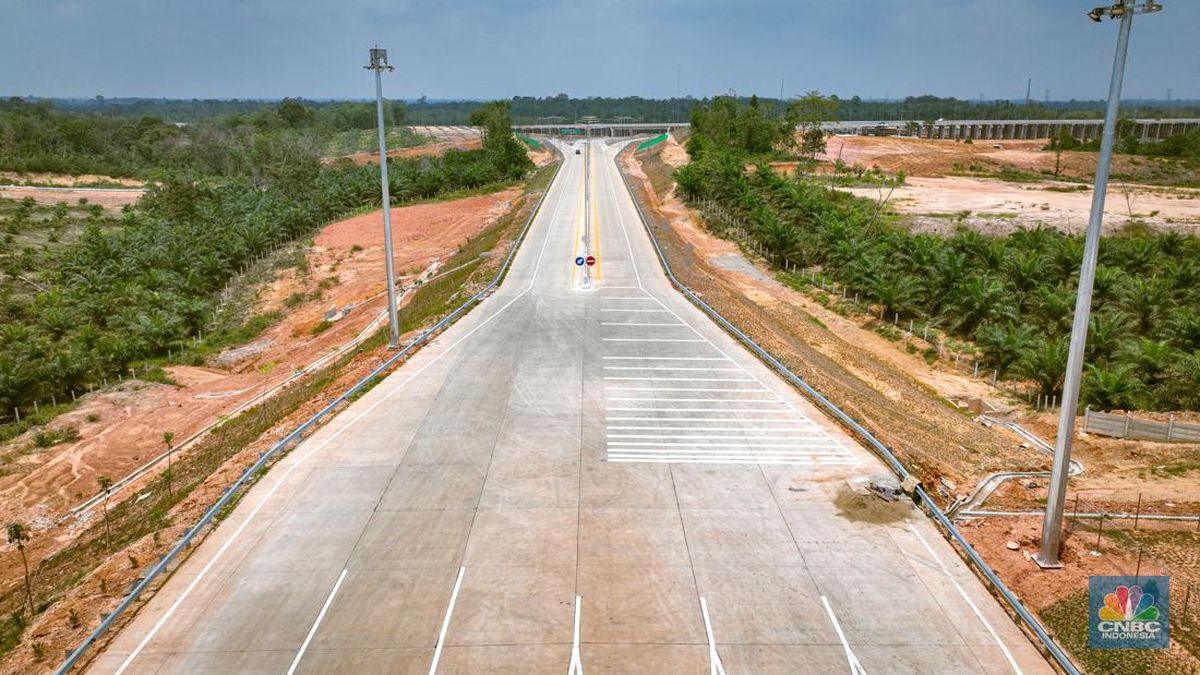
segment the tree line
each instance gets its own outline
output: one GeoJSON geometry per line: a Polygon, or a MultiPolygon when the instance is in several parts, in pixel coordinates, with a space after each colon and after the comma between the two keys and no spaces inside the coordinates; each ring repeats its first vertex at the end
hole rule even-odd
{"type": "MultiPolygon", "coordinates": [[[[118,223],[89,219],[78,239],[46,254],[41,270],[27,270],[45,290],[31,295],[4,294],[0,301],[0,412],[56,397],[60,401],[127,370],[133,365],[177,350],[204,329],[213,314],[221,288],[239,269],[281,243],[304,236],[341,215],[367,207],[379,207],[379,167],[341,163],[324,167],[303,137],[281,135],[270,126],[227,139],[194,135],[191,152],[238,158],[218,175],[204,175],[202,164],[193,164],[190,171],[171,172],[151,187],[135,207],[125,209],[118,223]]],[[[506,115],[507,104],[485,106],[490,132],[482,150],[449,151],[440,156],[389,161],[390,195],[397,203],[519,179],[534,167],[510,131],[506,115]]]]}
{"type": "MultiPolygon", "coordinates": [[[[1046,228],[1024,229],[1007,236],[989,236],[965,228],[948,237],[911,233],[881,211],[879,203],[849,195],[801,173],[788,177],[772,172],[765,161],[786,152],[782,144],[758,153],[761,146],[718,139],[755,138],[754,116],[743,106],[738,115],[714,116],[710,108],[693,132],[702,138],[687,142],[693,161],[675,172],[679,188],[686,199],[711,199],[744,221],[776,260],[819,270],[892,317],[930,323],[975,346],[979,360],[998,376],[1031,382],[1047,397],[1061,393],[1084,238],[1046,228]]],[[[1134,229],[1106,238],[1101,245],[1087,349],[1083,402],[1102,409],[1200,410],[1200,238],[1176,233],[1154,234],[1134,229]]]]}
{"type": "MultiPolygon", "coordinates": [[[[926,95],[884,100],[832,95],[827,98],[836,106],[831,119],[875,121],[899,119],[921,121],[941,119],[1102,119],[1105,101],[1101,100],[1038,101],[974,100],[926,95]]],[[[694,108],[709,106],[722,96],[653,98],[635,97],[573,97],[561,92],[550,97],[516,96],[511,98],[513,122],[520,124],[541,123],[552,117],[574,122],[587,115],[608,121],[627,117],[643,121],[679,121],[689,119],[694,108]]],[[[106,99],[99,97],[95,99],[54,101],[36,100],[36,104],[53,104],[72,113],[118,117],[151,117],[174,122],[195,122],[234,115],[245,116],[278,107],[280,101],[128,99],[106,99]]],[[[424,96],[402,105],[410,125],[462,125],[469,124],[471,113],[485,103],[478,100],[430,100],[424,96]]],[[[1200,118],[1200,101],[1131,101],[1123,104],[1130,117],[1174,118],[1200,118]]],[[[318,101],[295,99],[318,117],[334,118],[357,107],[356,119],[362,124],[374,102],[318,101]]],[[[782,98],[758,97],[762,104],[781,111],[803,94],[782,98]]],[[[752,96],[732,96],[745,104],[752,96]]]]}
{"type": "MultiPolygon", "coordinates": [[[[30,102],[15,98],[0,102],[0,171],[100,174],[117,177],[156,178],[183,171],[202,176],[239,176],[250,168],[300,149],[304,154],[319,154],[325,139],[339,131],[375,128],[376,120],[375,103],[345,103],[314,107],[293,98],[248,109],[234,105],[232,112],[184,124],[153,115],[121,115],[63,110],[46,101],[30,102]]],[[[404,106],[390,101],[385,108],[385,125],[394,126],[405,124],[404,106]]]]}

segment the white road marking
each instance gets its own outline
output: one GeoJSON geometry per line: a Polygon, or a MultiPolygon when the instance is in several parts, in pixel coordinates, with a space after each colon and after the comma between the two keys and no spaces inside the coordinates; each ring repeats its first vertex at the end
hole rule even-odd
{"type": "MultiPolygon", "coordinates": [[[[303,464],[316,453],[338,438],[411,382],[506,310],[532,290],[539,274],[550,237],[550,225],[547,226],[544,239],[528,286],[458,339],[430,358],[429,362],[415,371],[405,380],[398,384],[324,440],[316,444],[287,467],[258,503],[173,603],[120,665],[115,675],[119,675],[124,672],[157,634],[235,541],[239,541],[241,534],[295,469],[303,464]]],[[[551,225],[555,220],[563,201],[561,194],[550,219],[551,225]]]]}
{"type": "MultiPolygon", "coordinates": [[[[745,413],[749,412],[776,415],[790,415],[791,411],[785,409],[753,408],[721,408],[703,407],[699,408],[677,407],[619,407],[607,406],[606,411],[631,412],[695,412],[718,413],[745,413]]],[[[765,418],[745,418],[751,421],[755,420],[788,421],[784,420],[765,418]]],[[[720,418],[729,421],[735,421],[740,418],[720,418]]],[[[670,399],[650,399],[648,400],[665,401],[670,399]]]]}
{"type": "Polygon", "coordinates": [[[866,671],[856,657],[848,643],[841,627],[826,597],[822,595],[821,600],[829,618],[843,646],[845,655],[852,675],[866,675],[866,671]]]}
{"type": "MultiPolygon", "coordinates": [[[[657,391],[685,391],[715,393],[767,393],[775,400],[761,398],[741,399],[691,399],[692,402],[701,402],[710,404],[715,400],[728,403],[735,401],[757,405],[781,404],[806,424],[814,423],[789,401],[769,387],[741,364],[736,361],[725,351],[663,302],[659,297],[645,288],[638,271],[637,259],[633,252],[631,241],[621,208],[621,197],[610,179],[609,190],[617,200],[617,215],[625,241],[630,263],[640,289],[655,300],[662,309],[670,314],[711,347],[725,360],[729,361],[759,385],[762,389],[719,389],[711,390],[664,387],[620,387],[608,385],[606,395],[608,402],[623,401],[688,402],[688,399],[661,399],[624,396],[613,396],[612,392],[657,391]]],[[[691,455],[679,455],[674,458],[685,461],[710,462],[725,460],[734,463],[756,463],[769,459],[782,463],[796,463],[773,455],[768,456],[750,449],[746,446],[740,446],[746,449],[739,454],[731,454],[717,459],[697,456],[694,446],[691,455]]],[[[813,430],[817,436],[839,452],[838,462],[857,463],[847,450],[835,442],[824,429],[814,425],[813,430]]],[[[647,461],[673,461],[652,450],[648,450],[641,456],[647,461]]],[[[615,357],[614,358],[663,361],[690,357],[615,357]]],[[[614,459],[615,447],[621,441],[610,441],[607,449],[610,459],[614,459]]],[[[715,361],[721,360],[708,356],[705,360],[715,361]]],[[[626,454],[626,459],[639,456],[626,454]]],[[[739,410],[730,406],[729,411],[739,410]]],[[[715,444],[705,443],[706,448],[715,444]]],[[[626,197],[632,198],[626,190],[626,197]]],[[[697,360],[705,357],[691,357],[697,360]]]]}
{"type": "MultiPolygon", "coordinates": [[[[658,422],[699,422],[703,423],[718,422],[725,423],[735,421],[740,421],[777,424],[801,424],[800,422],[788,419],[740,418],[677,417],[616,416],[608,416],[606,421],[635,421],[658,422]]],[[[698,430],[710,430],[710,427],[699,426],[688,428],[698,430]]],[[[795,427],[798,429],[813,429],[812,425],[795,427]]],[[[707,411],[706,409],[696,409],[707,411]]]]}
{"type": "Polygon", "coordinates": [[[297,668],[311,641],[316,633],[335,597],[348,571],[347,569],[343,569],[331,590],[293,660],[287,672],[287,675],[293,675],[297,668]]]}
{"type": "Polygon", "coordinates": [[[611,297],[602,297],[601,300],[604,301],[614,301],[637,300],[654,300],[654,298],[649,296],[629,297],[611,297]]]}
{"type": "Polygon", "coordinates": [[[746,378],[713,378],[691,377],[674,377],[652,376],[606,376],[602,379],[610,381],[652,381],[685,382],[748,382],[753,380],[746,378]]]}
{"type": "Polygon", "coordinates": [[[601,308],[599,312],[648,312],[661,313],[669,310],[651,308],[601,308]]]}
{"type": "MultiPolygon", "coordinates": [[[[756,442],[722,443],[672,442],[621,440],[607,441],[607,446],[626,446],[668,448],[682,448],[689,452],[701,452],[708,448],[783,448],[808,451],[835,446],[809,445],[804,445],[796,443],[764,443],[756,442]]],[[[653,436],[633,436],[633,438],[657,438],[653,436]]],[[[734,437],[729,440],[739,440],[734,437]]]]}
{"type": "Polygon", "coordinates": [[[654,366],[603,366],[604,370],[614,370],[651,371],[655,370],[676,371],[722,372],[741,372],[741,369],[737,368],[701,367],[654,366]]]}
{"type": "Polygon", "coordinates": [[[435,649],[433,659],[430,666],[429,675],[435,675],[440,658],[445,641],[446,634],[451,620],[452,614],[465,572],[465,567],[460,567],[457,577],[441,628],[435,649]]]}
{"type": "Polygon", "coordinates": [[[685,464],[737,464],[760,465],[764,464],[800,466],[854,466],[855,463],[845,460],[829,462],[823,461],[816,461],[806,458],[793,458],[741,454],[721,457],[662,457],[654,455],[634,456],[610,456],[606,461],[616,463],[662,463],[685,464]]]}
{"type": "MultiPolygon", "coordinates": [[[[667,402],[692,402],[692,404],[774,404],[775,401],[768,399],[660,399],[653,396],[608,396],[609,401],[644,401],[667,402]]],[[[703,392],[703,389],[679,389],[679,392],[703,392]]],[[[733,389],[718,389],[718,392],[733,392],[733,389]]],[[[730,408],[730,410],[743,410],[743,408],[730,408]]]]}
{"type": "MultiPolygon", "coordinates": [[[[612,430],[619,430],[672,431],[709,432],[717,431],[724,432],[736,432],[740,435],[747,432],[777,433],[810,431],[816,428],[811,425],[803,426],[768,428],[730,427],[676,426],[669,426],[665,427],[652,425],[647,426],[637,425],[609,425],[605,428],[612,430]]],[[[773,420],[778,422],[796,423],[789,420],[773,420]]],[[[799,438],[812,438],[811,434],[799,438]]],[[[686,439],[686,436],[670,435],[686,439]]],[[[699,436],[696,438],[704,438],[708,436],[699,436]]],[[[731,420],[719,420],[725,422],[731,420]]]]}
{"type": "Polygon", "coordinates": [[[692,357],[670,356],[603,356],[603,360],[643,360],[666,361],[733,361],[727,357],[692,357]]]}
{"type": "Polygon", "coordinates": [[[968,595],[927,541],[920,533],[915,526],[910,523],[909,528],[922,544],[944,573],[951,581],[960,595],[966,602],[973,612],[993,638],[1004,654],[1013,671],[1019,674],[1023,673],[1012,654],[988,621],[984,617],[981,611],[975,603],[968,595]]]}
{"type": "Polygon", "coordinates": [[[584,675],[580,651],[580,635],[581,613],[581,597],[577,595],[575,599],[573,641],[572,652],[568,669],[568,675],[584,675]]]}
{"type": "Polygon", "coordinates": [[[607,385],[606,389],[613,391],[675,391],[692,392],[715,393],[772,393],[770,390],[757,388],[692,388],[670,387],[637,387],[629,386],[607,385]]]}
{"type": "Polygon", "coordinates": [[[651,327],[674,327],[681,326],[684,324],[674,323],[648,323],[624,322],[626,323],[618,322],[602,322],[601,326],[628,326],[651,327]]]}
{"type": "Polygon", "coordinates": [[[644,342],[667,343],[700,343],[705,341],[701,339],[687,338],[600,338],[605,342],[644,342]]]}
{"type": "Polygon", "coordinates": [[[701,596],[700,601],[709,647],[710,675],[727,675],[719,656],[717,649],[707,605],[706,599],[701,596]]]}

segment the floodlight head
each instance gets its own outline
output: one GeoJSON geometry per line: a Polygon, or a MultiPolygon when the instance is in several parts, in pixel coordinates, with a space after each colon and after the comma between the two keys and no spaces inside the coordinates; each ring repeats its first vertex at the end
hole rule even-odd
{"type": "Polygon", "coordinates": [[[1090,11],[1087,15],[1089,18],[1095,22],[1101,22],[1103,16],[1106,12],[1107,8],[1101,7],[1097,7],[1090,11]]]}
{"type": "Polygon", "coordinates": [[[363,67],[366,69],[381,71],[385,70],[390,71],[395,69],[388,64],[387,54],[387,50],[382,48],[374,47],[369,50],[370,56],[370,64],[363,67]]]}

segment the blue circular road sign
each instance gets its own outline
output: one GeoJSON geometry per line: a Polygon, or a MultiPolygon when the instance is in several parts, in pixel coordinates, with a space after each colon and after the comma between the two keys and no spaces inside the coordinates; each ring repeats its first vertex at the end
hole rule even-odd
{"type": "Polygon", "coordinates": [[[578,266],[583,266],[585,263],[585,258],[581,256],[582,257],[577,257],[575,260],[575,264],[578,266]]]}

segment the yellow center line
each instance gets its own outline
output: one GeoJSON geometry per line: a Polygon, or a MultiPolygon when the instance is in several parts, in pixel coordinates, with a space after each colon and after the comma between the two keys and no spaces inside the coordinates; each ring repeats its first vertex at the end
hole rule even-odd
{"type": "MultiPolygon", "coordinates": [[[[596,185],[595,172],[591,171],[589,175],[591,179],[592,194],[591,207],[593,216],[592,220],[593,254],[596,259],[595,269],[596,275],[596,281],[598,285],[601,278],[601,269],[602,261],[600,253],[600,242],[599,229],[600,221],[595,186],[596,185]]],[[[591,161],[591,153],[589,147],[589,164],[591,161]]]]}

